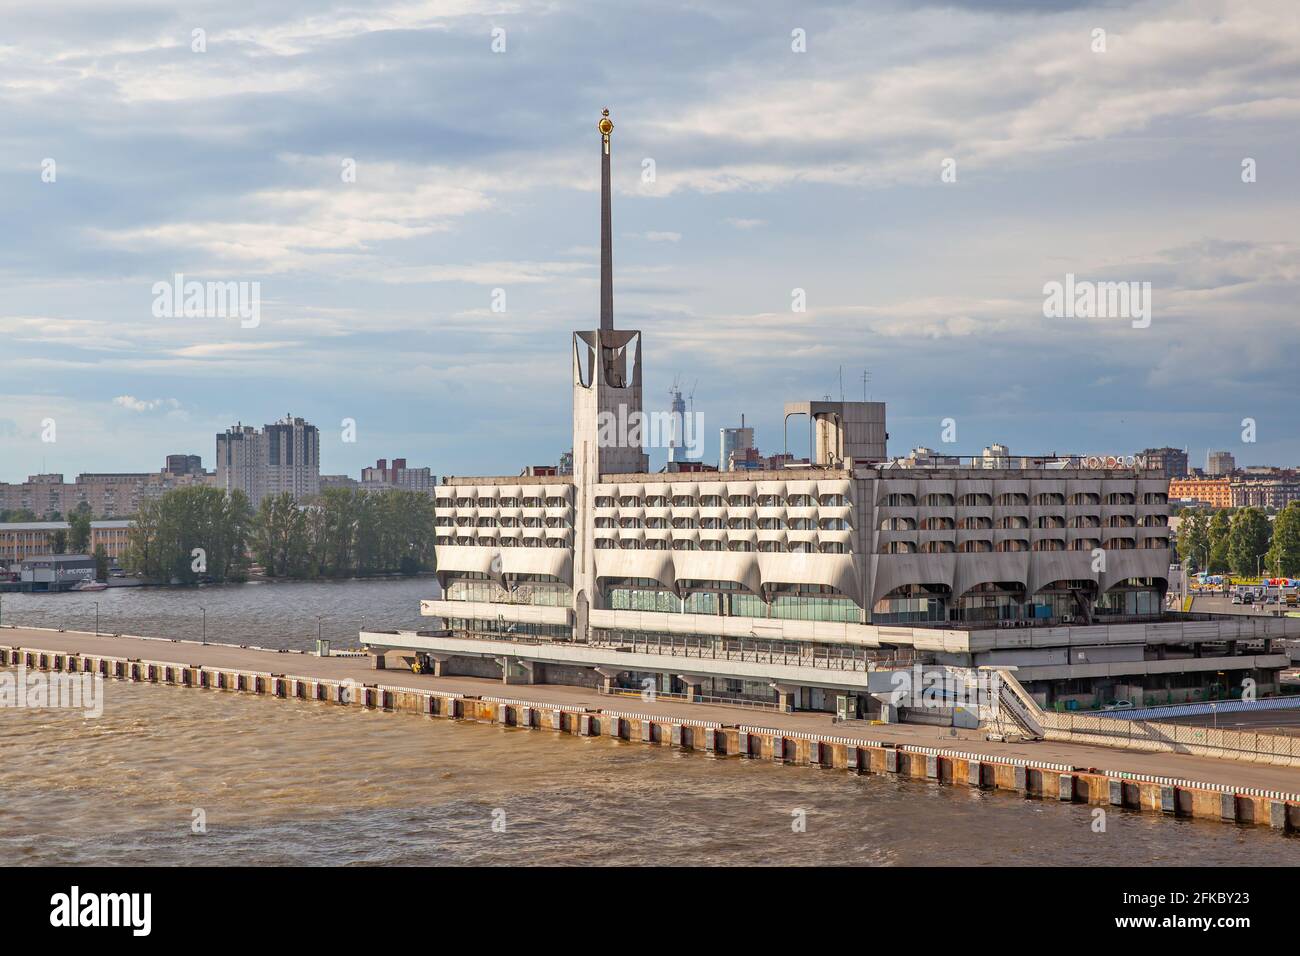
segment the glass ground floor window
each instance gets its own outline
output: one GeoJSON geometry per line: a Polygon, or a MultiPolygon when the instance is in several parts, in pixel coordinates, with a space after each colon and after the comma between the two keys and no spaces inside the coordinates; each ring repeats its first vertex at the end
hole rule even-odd
{"type": "Polygon", "coordinates": [[[1153,588],[1129,588],[1121,587],[1110,590],[1099,596],[1095,606],[1095,613],[1099,615],[1116,615],[1133,616],[1156,615],[1163,613],[1163,604],[1160,592],[1153,588]]]}
{"type": "Polygon", "coordinates": [[[449,579],[446,589],[446,599],[453,601],[468,601],[490,603],[529,604],[543,606],[569,606],[572,601],[572,592],[568,585],[553,576],[532,574],[508,575],[504,578],[505,587],[496,580],[478,572],[466,572],[449,579]]]}
{"type": "Polygon", "coordinates": [[[573,635],[572,628],[566,625],[551,625],[493,619],[462,618],[449,618],[446,623],[453,636],[493,638],[535,637],[547,640],[571,640],[573,635]]]}
{"type": "Polygon", "coordinates": [[[614,586],[605,590],[606,605],[609,609],[694,614],[724,614],[728,616],[769,619],[858,622],[862,619],[860,609],[852,599],[842,595],[814,593],[775,593],[768,602],[759,596],[730,588],[718,591],[710,590],[689,591],[682,599],[669,589],[648,587],[614,586]]]}

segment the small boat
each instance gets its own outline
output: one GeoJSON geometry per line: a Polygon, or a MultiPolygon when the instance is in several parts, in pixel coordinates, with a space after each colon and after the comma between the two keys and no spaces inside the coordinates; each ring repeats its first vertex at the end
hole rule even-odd
{"type": "Polygon", "coordinates": [[[71,591],[81,592],[92,591],[100,591],[105,590],[110,586],[106,583],[95,581],[82,581],[68,589],[71,591]]]}

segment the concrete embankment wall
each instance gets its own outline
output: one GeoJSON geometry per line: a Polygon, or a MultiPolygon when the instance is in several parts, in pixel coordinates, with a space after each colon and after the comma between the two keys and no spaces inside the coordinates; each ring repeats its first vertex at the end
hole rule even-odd
{"type": "Polygon", "coordinates": [[[1062,764],[863,739],[778,730],[757,725],[728,725],[702,720],[668,718],[629,711],[570,707],[518,698],[479,696],[338,680],[309,678],[233,668],[200,666],[90,654],[60,652],[0,645],[0,665],[25,666],[29,669],[102,675],[107,678],[319,701],[441,718],[471,720],[684,749],[722,758],[732,756],[809,767],[895,775],[942,784],[1008,791],[1028,797],[1135,809],[1172,815],[1267,826],[1286,833],[1300,829],[1300,795],[1106,770],[1081,770],[1062,764]]]}

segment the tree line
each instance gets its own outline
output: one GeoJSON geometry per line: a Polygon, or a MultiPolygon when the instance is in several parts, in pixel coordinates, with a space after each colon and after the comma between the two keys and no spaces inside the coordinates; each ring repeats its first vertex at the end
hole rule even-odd
{"type": "Polygon", "coordinates": [[[1221,509],[1210,515],[1204,510],[1184,510],[1176,542],[1178,556],[1190,572],[1230,573],[1240,576],[1300,576],[1300,501],[1293,501],[1279,511],[1271,522],[1263,510],[1257,508],[1221,509]]]}
{"type": "Polygon", "coordinates": [[[197,486],[170,490],[142,505],[129,530],[128,547],[121,563],[126,570],[148,580],[188,584],[203,581],[246,581],[254,561],[270,577],[300,579],[339,578],[391,573],[411,574],[434,568],[434,501],[425,494],[398,490],[369,493],[348,489],[329,489],[307,503],[297,503],[289,493],[266,497],[255,512],[244,494],[197,486]]]}

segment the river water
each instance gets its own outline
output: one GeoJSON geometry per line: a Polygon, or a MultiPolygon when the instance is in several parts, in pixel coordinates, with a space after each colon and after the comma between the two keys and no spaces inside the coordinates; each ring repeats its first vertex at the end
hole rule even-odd
{"type": "Polygon", "coordinates": [[[142,587],[114,587],[98,592],[6,593],[3,597],[2,624],[95,631],[97,607],[100,632],[198,640],[203,638],[206,608],[206,633],[213,641],[276,648],[314,649],[319,624],[321,636],[333,641],[335,647],[356,646],[358,632],[364,627],[380,629],[430,627],[431,619],[419,617],[419,600],[439,597],[440,589],[435,577],[426,576],[380,580],[319,582],[271,582],[168,588],[142,587]]]}
{"type": "MultiPolygon", "coordinates": [[[[920,782],[687,754],[645,745],[241,695],[109,681],[103,717],[91,720],[67,711],[0,709],[0,866],[31,864],[651,864],[1293,865],[1300,861],[1300,841],[1270,831],[1107,809],[1101,833],[1093,808],[920,782]]],[[[352,644],[363,613],[366,625],[418,626],[417,602],[437,587],[427,580],[240,586],[182,590],[123,589],[82,595],[4,596],[6,622],[83,628],[86,599],[101,599],[101,628],[131,633],[186,637],[198,605],[208,607],[208,638],[269,646],[311,647],[318,615],[335,615],[324,633],[352,644]]]]}

